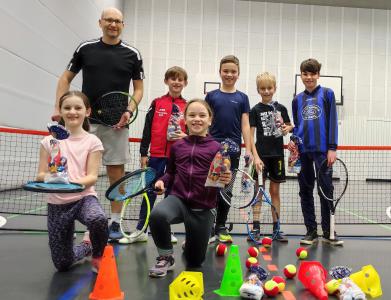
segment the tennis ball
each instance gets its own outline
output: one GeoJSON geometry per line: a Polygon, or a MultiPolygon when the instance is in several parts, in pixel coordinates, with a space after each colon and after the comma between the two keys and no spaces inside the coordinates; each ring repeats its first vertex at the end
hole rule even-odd
{"type": "Polygon", "coordinates": [[[279,289],[278,285],[275,281],[271,280],[267,281],[266,281],[264,285],[264,291],[267,296],[269,296],[273,297],[277,295],[279,293],[279,289]]]}
{"type": "Polygon", "coordinates": [[[292,264],[289,264],[285,266],[283,271],[285,276],[286,276],[286,278],[290,279],[295,277],[297,270],[296,271],[296,266],[292,264]]]}
{"type": "Polygon", "coordinates": [[[329,295],[336,293],[340,285],[340,282],[338,280],[334,279],[331,280],[325,284],[325,288],[329,295]]]}
{"type": "Polygon", "coordinates": [[[276,282],[278,286],[279,292],[282,292],[285,288],[286,283],[284,279],[280,276],[274,276],[273,275],[272,280],[276,282]]]}
{"type": "Polygon", "coordinates": [[[254,257],[251,257],[247,258],[247,259],[245,264],[247,268],[250,268],[252,266],[257,266],[258,264],[258,260],[254,257]]]}
{"type": "Polygon", "coordinates": [[[252,257],[257,257],[259,253],[259,252],[258,248],[253,246],[254,247],[249,247],[248,250],[248,254],[252,257]]]}
{"type": "Polygon", "coordinates": [[[221,243],[219,243],[216,248],[216,256],[224,256],[226,254],[227,250],[227,246],[225,244],[221,243]]]}
{"type": "Polygon", "coordinates": [[[298,247],[296,251],[296,255],[299,259],[303,259],[307,258],[308,254],[307,249],[303,247],[299,247],[299,249],[298,247]]]}
{"type": "Polygon", "coordinates": [[[268,237],[264,237],[262,240],[262,244],[265,248],[269,248],[270,247],[272,243],[272,239],[268,237]]]}

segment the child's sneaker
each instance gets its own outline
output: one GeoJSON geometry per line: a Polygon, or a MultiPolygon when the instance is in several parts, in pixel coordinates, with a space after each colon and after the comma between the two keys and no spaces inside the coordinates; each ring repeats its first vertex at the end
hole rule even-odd
{"type": "Polygon", "coordinates": [[[96,273],[97,274],[98,274],[102,259],[102,257],[98,257],[96,258],[92,258],[91,264],[91,268],[92,272],[96,273]]]}
{"type": "Polygon", "coordinates": [[[275,240],[281,242],[288,242],[288,238],[287,240],[286,236],[282,235],[281,232],[273,232],[273,240],[275,240]]]}
{"type": "Polygon", "coordinates": [[[121,238],[118,242],[121,244],[129,244],[139,242],[144,242],[148,241],[148,234],[139,230],[135,230],[129,237],[130,238],[125,237],[121,238]]]}
{"type": "Polygon", "coordinates": [[[175,261],[173,256],[171,255],[167,255],[169,256],[161,256],[157,257],[157,261],[155,265],[149,270],[149,276],[158,278],[159,277],[163,277],[167,275],[167,272],[173,270],[175,266],[175,261]]]}
{"type": "Polygon", "coordinates": [[[112,241],[117,241],[124,237],[120,230],[120,224],[116,222],[113,221],[110,225],[109,228],[109,240],[112,241]]]}
{"type": "Polygon", "coordinates": [[[249,241],[250,242],[256,240],[254,241],[259,241],[261,239],[260,234],[260,229],[253,229],[249,232],[251,233],[247,236],[247,241],[249,241]]]}
{"type": "Polygon", "coordinates": [[[223,227],[219,227],[216,235],[218,236],[218,240],[223,243],[231,243],[234,241],[229,233],[227,228],[223,227]]]}
{"type": "Polygon", "coordinates": [[[174,244],[178,242],[178,239],[173,235],[175,234],[171,233],[171,243],[174,244]]]}

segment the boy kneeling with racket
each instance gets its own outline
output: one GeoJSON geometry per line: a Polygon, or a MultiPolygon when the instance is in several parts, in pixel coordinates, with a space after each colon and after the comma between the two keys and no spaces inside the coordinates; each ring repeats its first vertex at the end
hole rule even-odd
{"type": "Polygon", "coordinates": [[[48,206],[48,229],[49,243],[52,259],[55,266],[59,271],[66,271],[73,265],[92,255],[92,268],[94,272],[98,271],[102,255],[108,239],[108,222],[104,212],[97,198],[97,194],[94,187],[98,177],[98,171],[101,163],[103,148],[101,141],[93,134],[88,133],[89,127],[88,117],[91,111],[88,99],[82,92],[74,91],[69,91],[62,96],[59,101],[60,114],[61,118],[60,124],[64,126],[70,133],[69,137],[58,142],[53,136],[47,136],[41,142],[39,165],[37,180],[41,181],[46,180],[50,172],[51,162],[53,155],[53,144],[57,145],[56,152],[61,153],[61,160],[66,162],[68,180],[85,187],[82,192],[66,193],[50,193],[47,198],[48,206]],[[87,226],[89,231],[85,234],[82,242],[78,245],[74,245],[73,239],[75,219],[87,226]]]}
{"type": "MultiPolygon", "coordinates": [[[[216,154],[222,146],[207,134],[212,121],[212,110],[204,100],[195,99],[188,102],[184,112],[185,122],[189,135],[178,141],[172,146],[166,170],[166,174],[155,183],[155,189],[163,192],[167,187],[170,191],[169,195],[154,207],[150,216],[150,230],[158,252],[157,262],[149,271],[150,277],[165,277],[168,270],[173,270],[175,263],[173,255],[173,247],[171,242],[170,225],[184,222],[186,234],[186,242],[184,252],[188,267],[199,267],[204,260],[210,235],[216,212],[218,187],[204,187],[210,166],[216,154]]],[[[220,175],[220,182],[227,185],[231,179],[231,173],[229,169],[220,175]]]]}

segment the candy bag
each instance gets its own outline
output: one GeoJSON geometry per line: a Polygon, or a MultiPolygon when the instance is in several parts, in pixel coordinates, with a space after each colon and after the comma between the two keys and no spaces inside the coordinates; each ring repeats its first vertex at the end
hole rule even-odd
{"type": "Polygon", "coordinates": [[[182,130],[180,124],[183,119],[183,115],[178,105],[174,104],[173,103],[172,112],[168,122],[167,133],[167,140],[169,141],[177,137],[178,133],[181,133],[182,130]]]}
{"type": "Polygon", "coordinates": [[[63,183],[68,184],[69,180],[67,170],[67,158],[61,155],[60,145],[60,141],[69,137],[69,132],[62,125],[54,124],[48,124],[48,129],[53,137],[50,141],[50,154],[48,158],[48,172],[45,176],[44,181],[46,183],[63,183]]]}

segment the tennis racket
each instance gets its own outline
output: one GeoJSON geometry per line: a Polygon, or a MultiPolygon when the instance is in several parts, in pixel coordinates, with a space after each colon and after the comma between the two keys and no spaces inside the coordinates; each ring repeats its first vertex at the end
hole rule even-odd
{"type": "Polygon", "coordinates": [[[101,96],[93,103],[92,108],[92,115],[88,118],[91,120],[112,128],[119,128],[124,127],[132,123],[136,120],[138,113],[138,105],[134,98],[129,94],[124,92],[118,91],[112,91],[101,96]],[[121,118],[126,111],[130,112],[131,116],[125,123],[120,126],[118,126],[119,121],[120,123],[121,118]],[[129,106],[133,107],[135,111],[131,112],[128,110],[129,106]]]}
{"type": "Polygon", "coordinates": [[[1,216],[0,217],[0,228],[4,226],[7,222],[7,219],[5,217],[1,216]]]}
{"type": "Polygon", "coordinates": [[[255,219],[259,220],[260,224],[260,238],[255,237],[252,232],[250,228],[251,220],[251,211],[248,211],[247,216],[247,220],[246,224],[247,232],[249,237],[254,243],[258,244],[262,244],[262,236],[270,236],[274,241],[280,233],[280,220],[279,215],[276,208],[272,203],[271,198],[265,190],[263,183],[262,172],[258,172],[258,182],[260,183],[258,188],[257,195],[251,205],[253,216],[253,220],[255,219]],[[265,206],[270,207],[271,214],[275,216],[275,224],[273,224],[273,218],[267,218],[265,213],[262,214],[261,211],[262,203],[268,204],[265,206]]]}
{"type": "Polygon", "coordinates": [[[318,191],[328,202],[330,210],[330,240],[335,240],[335,215],[336,207],[346,191],[348,184],[348,171],[345,164],[341,159],[337,158],[331,167],[327,167],[327,159],[324,160],[320,166],[317,175],[317,185],[318,191]]]}
{"type": "Polygon", "coordinates": [[[46,183],[42,181],[32,181],[27,183],[22,186],[23,189],[29,191],[45,193],[74,193],[81,192],[85,190],[85,186],[77,183],[46,183]]]}
{"type": "Polygon", "coordinates": [[[135,229],[139,220],[139,215],[141,207],[144,203],[147,209],[147,213],[142,229],[140,229],[140,235],[147,228],[149,220],[150,210],[150,204],[147,192],[154,189],[152,186],[156,178],[156,171],[152,168],[146,168],[137,170],[126,175],[110,186],[105,195],[108,200],[113,201],[124,201],[124,203],[121,211],[120,224],[120,229],[123,235],[128,238],[135,229]]]}
{"type": "MultiPolygon", "coordinates": [[[[251,240],[258,244],[260,242],[252,235],[250,227],[251,219],[251,212],[257,212],[255,217],[261,219],[260,224],[262,225],[261,232],[264,235],[270,235],[273,239],[280,233],[280,227],[279,216],[276,209],[262,185],[258,185],[251,175],[244,171],[239,169],[233,171],[231,182],[224,188],[220,190],[220,194],[225,202],[232,207],[240,210],[240,214],[246,225],[247,232],[251,240]],[[260,207],[263,202],[270,206],[272,213],[275,214],[277,224],[273,231],[273,222],[266,219],[265,215],[261,218],[260,207]]],[[[259,181],[262,182],[262,174],[259,172],[259,181]]]]}

